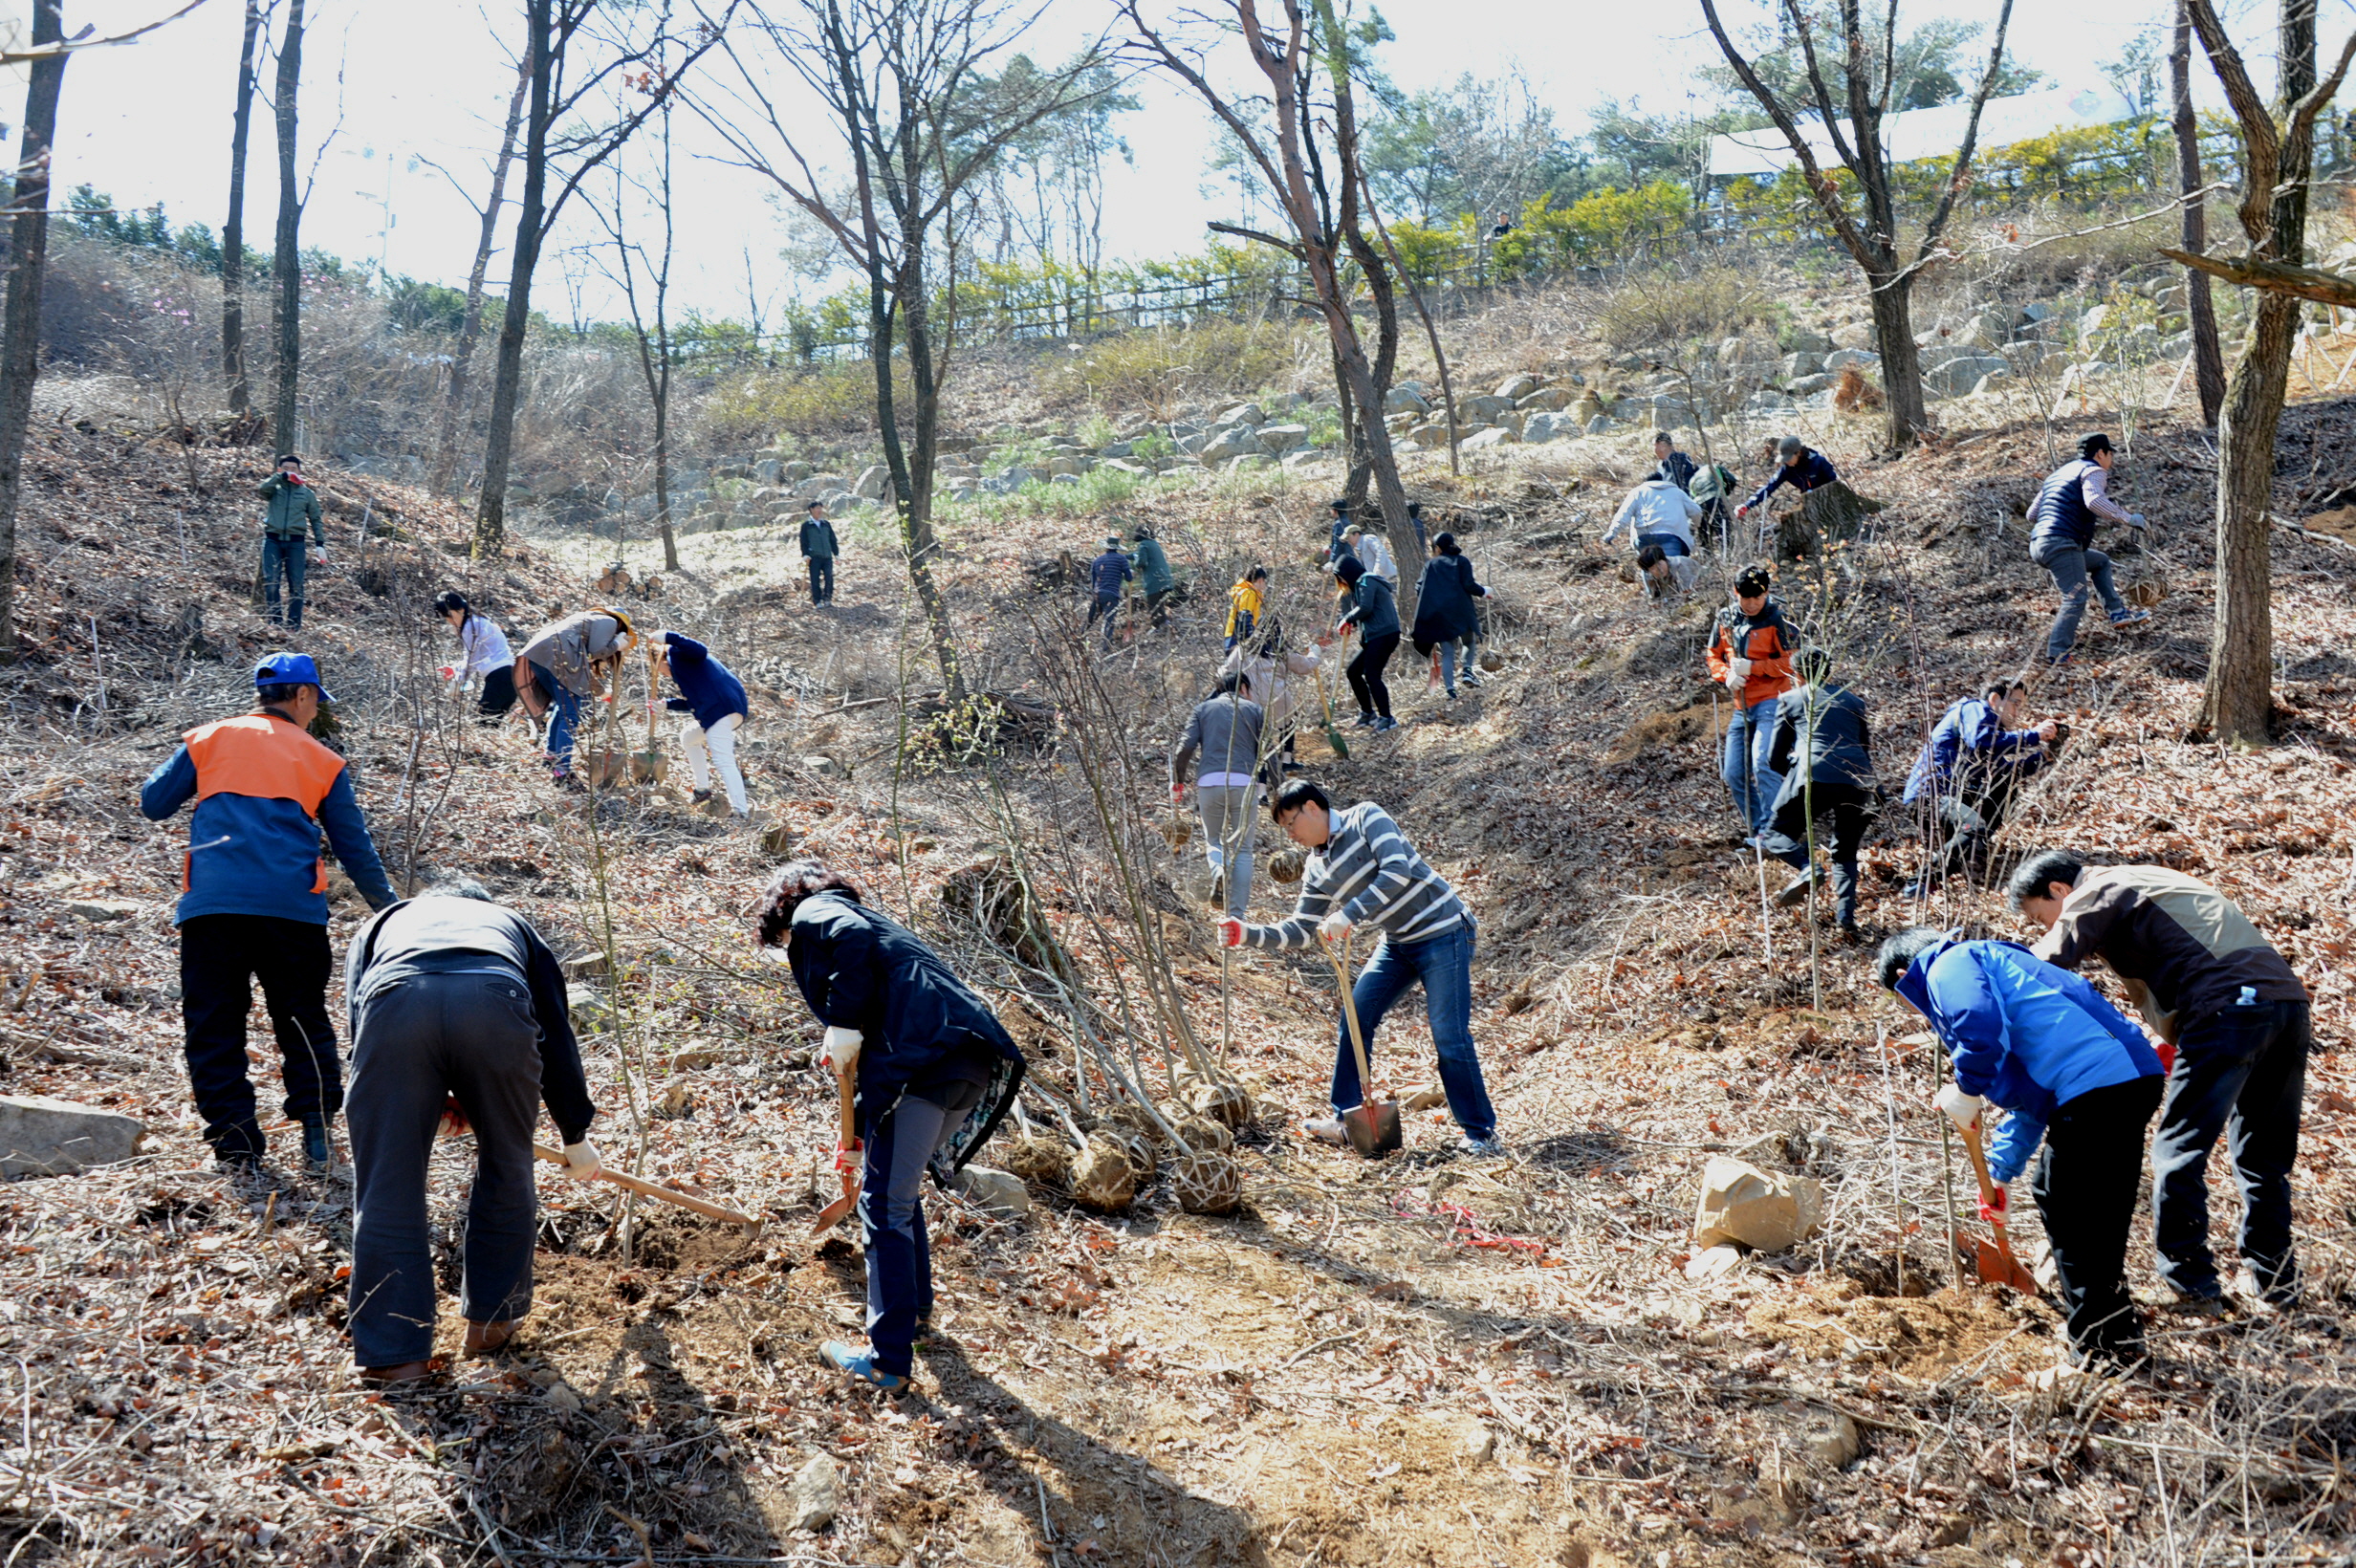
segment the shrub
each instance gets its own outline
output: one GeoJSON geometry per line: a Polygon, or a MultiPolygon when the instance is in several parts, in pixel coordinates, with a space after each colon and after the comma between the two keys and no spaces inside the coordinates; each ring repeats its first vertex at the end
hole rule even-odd
{"type": "Polygon", "coordinates": [[[1101,407],[1144,405],[1157,421],[1167,421],[1179,402],[1241,394],[1258,386],[1291,380],[1311,359],[1305,332],[1294,323],[1212,319],[1185,327],[1141,329],[1087,344],[1044,372],[1049,395],[1084,401],[1101,407]]]}
{"type": "MultiPolygon", "coordinates": [[[[871,366],[862,359],[806,367],[754,371],[720,380],[699,408],[703,435],[719,450],[768,445],[774,434],[867,437],[876,434],[875,380],[871,366]]],[[[903,409],[914,399],[905,362],[894,362],[895,403],[903,409]]]]}

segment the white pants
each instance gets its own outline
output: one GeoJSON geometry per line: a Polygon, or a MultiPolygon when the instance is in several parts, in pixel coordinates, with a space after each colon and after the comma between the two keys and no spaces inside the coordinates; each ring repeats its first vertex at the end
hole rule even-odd
{"type": "Polygon", "coordinates": [[[727,797],[732,810],[740,816],[749,812],[745,782],[734,757],[735,733],[743,715],[728,714],[707,730],[689,718],[682,725],[682,737],[694,790],[701,792],[710,789],[712,769],[715,764],[727,797]]]}

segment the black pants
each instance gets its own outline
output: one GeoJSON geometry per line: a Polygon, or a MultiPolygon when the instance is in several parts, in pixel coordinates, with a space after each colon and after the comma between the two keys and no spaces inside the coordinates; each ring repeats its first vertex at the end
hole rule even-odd
{"type": "Polygon", "coordinates": [[[1098,596],[1092,602],[1086,622],[1087,626],[1094,626],[1100,618],[1103,620],[1102,640],[1105,648],[1113,647],[1118,613],[1122,600],[1118,594],[1111,596],[1098,596]]]}
{"type": "Polygon", "coordinates": [[[1176,600],[1178,590],[1174,588],[1145,592],[1145,602],[1150,614],[1152,628],[1158,630],[1167,629],[1168,606],[1176,600]]]}
{"type": "Polygon", "coordinates": [[[2124,1268],[2129,1230],[2142,1181],[2145,1130],[2159,1101],[2164,1080],[2157,1074],[2083,1093],[2061,1104],[2047,1124],[2046,1141],[2034,1176],[2033,1194],[2044,1223],[2062,1282],[2071,1346],[2082,1352],[2131,1361],[2143,1353],[2143,1325],[2125,1284],[2124,1268]]]}
{"type": "Polygon", "coordinates": [[[1392,633],[1365,640],[1359,653],[1344,668],[1362,713],[1391,717],[1390,694],[1382,674],[1402,641],[1399,633],[1392,633]]]}
{"type": "MultiPolygon", "coordinates": [[[[1861,788],[1846,782],[1833,781],[1806,785],[1777,810],[1764,849],[1788,864],[1803,869],[1808,866],[1809,808],[1812,804],[1816,822],[1829,821],[1831,832],[1830,855],[1836,921],[1845,926],[1854,922],[1858,884],[1858,851],[1876,814],[1875,800],[1861,788]]],[[[1825,842],[1820,832],[1818,844],[1825,842]]]]}
{"type": "Polygon", "coordinates": [[[811,599],[813,605],[822,605],[831,602],[834,597],[834,559],[830,556],[809,556],[808,560],[811,599]]]}
{"type": "Polygon", "coordinates": [[[2210,1154],[2221,1133],[2230,1132],[2229,1149],[2244,1206],[2238,1249],[2263,1295],[2279,1300],[2297,1290],[2298,1273],[2292,1243],[2289,1174],[2296,1158],[2311,1027],[2309,1004],[2280,1002],[2225,1009],[2185,1023],[2151,1153],[2154,1180],[2154,1229],[2161,1276],[2173,1289],[2188,1296],[2215,1296],[2222,1289],[2211,1246],[2206,1173],[2210,1154]]]}
{"type": "Polygon", "coordinates": [[[495,726],[518,700],[513,676],[513,664],[486,672],[478,703],[478,711],[485,726],[495,726]]]}
{"type": "Polygon", "coordinates": [[[356,1181],[349,1329],[359,1365],[382,1368],[425,1359],[431,1350],[437,1305],[425,1195],[428,1160],[447,1098],[454,1094],[473,1128],[477,1161],[463,1248],[462,1313],[472,1322],[507,1321],[523,1317],[531,1306],[535,1209],[531,1143],[540,1099],[539,1033],[524,979],[510,971],[409,974],[364,998],[356,1026],[354,1079],[348,1117],[356,1181]]]}
{"type": "Polygon", "coordinates": [[[325,926],[301,921],[252,915],[218,914],[193,917],[180,926],[185,1061],[206,1140],[220,1157],[259,1157],[266,1148],[248,1069],[246,1029],[253,980],[259,979],[282,1059],[285,1113],[299,1120],[331,1117],[343,1105],[340,1066],[325,999],[333,958],[325,926]]]}

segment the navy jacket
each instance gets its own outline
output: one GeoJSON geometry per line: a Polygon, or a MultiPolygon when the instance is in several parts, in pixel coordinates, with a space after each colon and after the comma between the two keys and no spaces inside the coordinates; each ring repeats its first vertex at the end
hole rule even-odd
{"type": "Polygon", "coordinates": [[[2063,465],[2046,478],[2031,509],[2032,530],[2030,547],[2031,559],[2042,565],[2058,553],[2089,548],[2101,520],[2127,523],[2129,515],[2107,495],[2108,472],[2098,463],[2081,457],[2063,465]]]}
{"type": "Polygon", "coordinates": [[[2004,730],[1994,708],[1982,699],[1967,698],[1956,701],[1942,714],[1915,760],[1905,789],[1904,800],[1910,805],[1931,794],[1952,795],[1960,774],[1965,787],[1982,786],[2001,769],[2017,768],[2026,774],[2044,761],[2043,743],[2038,730],[2004,730]]]}
{"type": "Polygon", "coordinates": [[[2002,1183],[2018,1177],[2057,1107],[2087,1092],[2163,1072],[2159,1057],[2143,1034],[2079,976],[2040,960],[2017,944],[1984,940],[1948,943],[1921,952],[1893,989],[1929,1020],[1952,1057],[1958,1086],[2012,1113],[1990,1150],[1991,1174],[2002,1183]]]}
{"type": "Polygon", "coordinates": [[[1091,561],[1088,570],[1095,596],[1102,600],[1121,598],[1123,584],[1132,578],[1134,574],[1130,556],[1118,550],[1109,548],[1091,561]]]}
{"type": "Polygon", "coordinates": [[[1475,581],[1471,560],[1460,554],[1431,557],[1426,564],[1418,589],[1417,618],[1412,639],[1417,654],[1426,656],[1437,642],[1470,641],[1477,637],[1477,620],[1473,598],[1486,596],[1488,591],[1475,581]]]}
{"type": "Polygon", "coordinates": [[[1021,1053],[980,997],[953,975],[944,962],[911,931],[843,892],[830,891],[805,899],[796,910],[786,947],[796,986],[821,1024],[857,1030],[864,1035],[857,1068],[857,1112],[862,1137],[867,1137],[912,1085],[923,1085],[950,1075],[958,1058],[979,1056],[988,1062],[989,1083],[971,1115],[933,1160],[934,1175],[944,1185],[975,1153],[1011,1109],[1026,1067],[1021,1053]]]}
{"type": "Polygon", "coordinates": [[[1389,582],[1369,573],[1359,577],[1353,589],[1354,606],[1342,617],[1342,625],[1355,623],[1359,629],[1363,644],[1381,637],[1399,635],[1401,627],[1395,598],[1389,582]]]}
{"type": "Polygon", "coordinates": [[[1848,784],[1870,793],[1874,785],[1866,710],[1862,700],[1850,689],[1835,684],[1793,687],[1780,696],[1771,746],[1770,767],[1784,776],[1776,803],[1778,807],[1800,795],[1809,784],[1848,784]],[[1807,768],[1798,767],[1804,747],[1807,768]]]}
{"type": "Polygon", "coordinates": [[[1787,466],[1778,463],[1771,479],[1752,495],[1746,505],[1753,509],[1760,507],[1775,490],[1789,482],[1802,494],[1837,480],[1838,472],[1822,453],[1812,448],[1804,448],[1798,464],[1787,466]]]}
{"type": "Polygon", "coordinates": [[[731,714],[749,718],[748,695],[740,681],[701,643],[676,632],[665,632],[670,673],[682,695],[665,700],[666,710],[691,712],[700,728],[708,730],[731,714]]]}
{"type": "Polygon", "coordinates": [[[831,560],[840,554],[839,542],[831,519],[806,516],[799,531],[798,543],[803,557],[831,560]]]}

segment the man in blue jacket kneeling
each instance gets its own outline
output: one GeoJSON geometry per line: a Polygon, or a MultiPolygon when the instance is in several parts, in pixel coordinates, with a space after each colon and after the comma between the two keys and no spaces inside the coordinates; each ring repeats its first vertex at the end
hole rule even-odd
{"type": "Polygon", "coordinates": [[[2164,1079],[2161,1060],[2144,1034],[2080,978],[2006,941],[1957,941],[1936,928],[1913,927],[1888,938],[1878,953],[1877,979],[1931,1022],[1952,1061],[1956,1080],[1939,1093],[1936,1103],[1961,1129],[1974,1126],[1986,1102],[2011,1113],[1990,1150],[1991,1176],[2001,1185],[2018,1178],[2042,1137],[2047,1143],[2031,1187],[2062,1280],[2071,1348],[2081,1361],[2097,1357],[2128,1366],[2144,1358],[2143,1325],[2124,1284],[2126,1248],[2141,1183],[2146,1128],[2159,1104],[2164,1079]]]}

